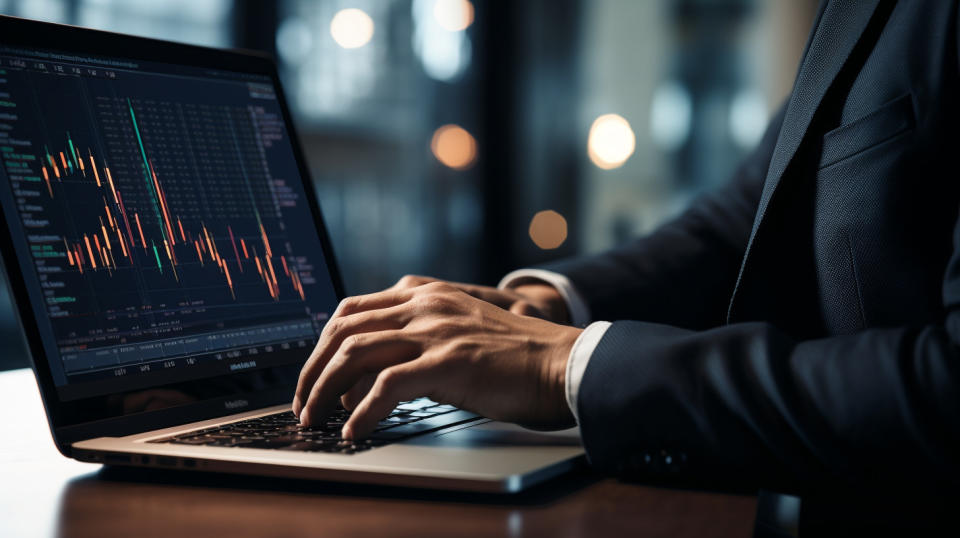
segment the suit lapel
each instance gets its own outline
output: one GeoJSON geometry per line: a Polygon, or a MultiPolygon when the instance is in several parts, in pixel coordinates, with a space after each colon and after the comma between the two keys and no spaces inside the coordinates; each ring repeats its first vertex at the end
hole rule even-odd
{"type": "Polygon", "coordinates": [[[880,0],[828,0],[802,63],[793,91],[788,103],[783,123],[766,177],[754,222],[728,311],[727,321],[732,322],[733,307],[756,236],[775,191],[798,149],[825,94],[840,71],[865,30],[880,0]]]}

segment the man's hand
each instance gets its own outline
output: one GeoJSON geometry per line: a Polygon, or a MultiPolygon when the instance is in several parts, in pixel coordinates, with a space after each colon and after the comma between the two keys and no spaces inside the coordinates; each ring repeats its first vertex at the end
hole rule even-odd
{"type": "Polygon", "coordinates": [[[402,289],[418,287],[431,282],[445,282],[477,298],[519,315],[531,316],[559,323],[569,323],[569,315],[566,303],[560,294],[552,285],[538,281],[528,281],[512,288],[503,290],[492,287],[439,280],[434,278],[414,275],[405,275],[391,289],[402,289]]]}
{"type": "Polygon", "coordinates": [[[361,438],[375,429],[378,422],[392,411],[399,402],[423,396],[492,418],[543,428],[572,426],[574,420],[565,400],[565,375],[568,356],[582,329],[560,325],[529,316],[518,315],[469,294],[449,283],[430,282],[417,286],[397,286],[378,293],[345,299],[327,324],[314,351],[301,372],[292,408],[306,426],[320,422],[334,408],[338,398],[353,414],[341,432],[346,439],[361,438]]]}

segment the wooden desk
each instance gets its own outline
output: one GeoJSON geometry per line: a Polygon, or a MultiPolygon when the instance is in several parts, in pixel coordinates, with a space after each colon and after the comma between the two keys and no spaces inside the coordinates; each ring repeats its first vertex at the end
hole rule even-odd
{"type": "Polygon", "coordinates": [[[248,536],[506,536],[751,536],[756,505],[754,497],[651,488],[598,477],[587,471],[576,473],[515,496],[497,496],[216,475],[165,471],[112,469],[65,459],[54,448],[44,417],[36,385],[29,369],[0,373],[0,537],[39,536],[193,536],[238,538],[248,536]]]}

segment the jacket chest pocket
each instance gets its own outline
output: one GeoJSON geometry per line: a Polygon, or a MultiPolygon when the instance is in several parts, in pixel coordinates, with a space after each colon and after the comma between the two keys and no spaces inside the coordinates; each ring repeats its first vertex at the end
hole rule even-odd
{"type": "Polygon", "coordinates": [[[905,133],[913,130],[915,123],[912,95],[908,93],[890,101],[871,112],[859,118],[827,132],[823,137],[821,156],[818,168],[823,169],[859,155],[896,138],[905,133]]]}

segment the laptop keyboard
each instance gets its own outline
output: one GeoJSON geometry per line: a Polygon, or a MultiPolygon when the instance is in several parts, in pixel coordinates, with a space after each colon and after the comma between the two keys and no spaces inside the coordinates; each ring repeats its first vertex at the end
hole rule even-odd
{"type": "Polygon", "coordinates": [[[301,426],[297,417],[290,411],[281,412],[208,428],[200,429],[172,436],[148,441],[152,443],[165,443],[185,445],[195,445],[351,454],[396,442],[418,435],[429,433],[445,427],[477,418],[474,414],[461,411],[452,406],[438,404],[428,399],[424,398],[402,403],[387,417],[380,421],[376,430],[364,440],[348,441],[341,438],[340,431],[351,414],[340,405],[322,424],[308,427],[301,426]]]}

